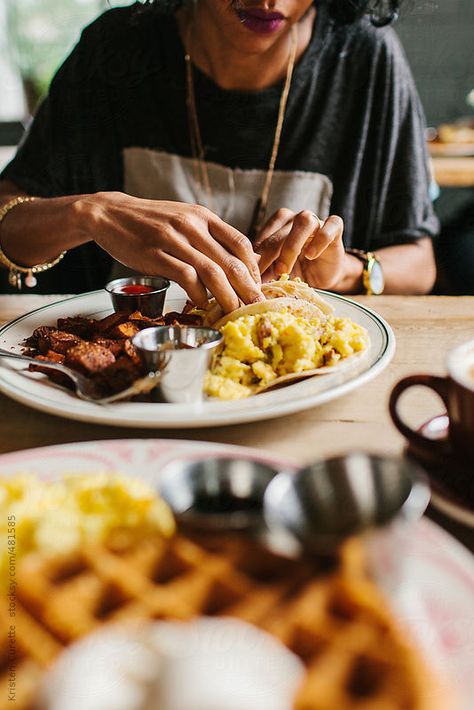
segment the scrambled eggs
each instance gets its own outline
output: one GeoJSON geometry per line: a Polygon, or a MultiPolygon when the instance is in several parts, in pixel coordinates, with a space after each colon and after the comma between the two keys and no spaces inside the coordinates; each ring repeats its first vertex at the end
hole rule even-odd
{"type": "Polygon", "coordinates": [[[250,396],[257,386],[268,384],[280,376],[337,364],[341,360],[366,348],[368,344],[368,336],[365,329],[348,319],[330,316],[326,318],[306,318],[287,312],[269,312],[252,315],[245,315],[227,323],[221,329],[224,339],[223,349],[214,360],[206,379],[206,391],[208,395],[226,399],[237,399],[250,396]]]}
{"type": "Polygon", "coordinates": [[[8,539],[7,549],[3,548],[0,557],[0,578],[4,576],[12,554],[17,558],[31,551],[37,550],[47,553],[64,553],[74,550],[85,541],[104,542],[112,539],[119,541],[120,537],[141,536],[150,533],[157,533],[169,538],[175,531],[174,518],[167,504],[144,482],[118,474],[97,473],[93,474],[66,475],[61,480],[50,482],[41,481],[33,474],[19,474],[12,477],[0,478],[0,530],[3,540],[8,539]]]}

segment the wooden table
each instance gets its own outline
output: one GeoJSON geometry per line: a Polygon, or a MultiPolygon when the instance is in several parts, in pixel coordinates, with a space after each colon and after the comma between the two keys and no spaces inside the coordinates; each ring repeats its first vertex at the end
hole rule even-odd
{"type": "Polygon", "coordinates": [[[432,157],[434,176],[436,181],[440,188],[453,187],[474,187],[474,157],[432,157]]]}
{"type": "MultiPolygon", "coordinates": [[[[80,441],[134,437],[146,438],[153,437],[196,439],[257,447],[304,464],[313,459],[342,453],[352,449],[363,449],[376,453],[397,455],[403,450],[404,440],[392,424],[387,409],[388,397],[395,382],[409,374],[424,372],[442,374],[447,351],[460,343],[474,337],[474,297],[410,297],[392,296],[370,297],[361,296],[356,299],[379,312],[393,327],[397,342],[397,350],[393,361],[383,373],[362,388],[323,406],[274,420],[218,428],[171,430],[131,429],[84,423],[60,418],[36,411],[0,395],[0,453],[38,446],[80,441]]],[[[436,396],[428,391],[417,389],[407,394],[402,404],[407,418],[413,425],[420,424],[444,409],[436,396]]],[[[59,297],[21,296],[0,296],[0,324],[59,297]]],[[[474,550],[474,533],[447,521],[434,511],[431,515],[474,550]]]]}
{"type": "Polygon", "coordinates": [[[451,144],[435,142],[428,142],[428,148],[432,161],[433,170],[435,179],[438,185],[443,188],[448,187],[474,187],[474,146],[471,144],[451,144]]]}

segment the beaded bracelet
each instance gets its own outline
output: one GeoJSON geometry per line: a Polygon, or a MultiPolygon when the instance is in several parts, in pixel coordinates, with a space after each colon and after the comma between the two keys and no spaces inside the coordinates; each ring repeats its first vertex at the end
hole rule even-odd
{"type": "MultiPolygon", "coordinates": [[[[35,275],[50,269],[61,261],[67,252],[63,251],[58,257],[51,261],[29,267],[20,266],[9,259],[5,254],[0,247],[0,264],[8,268],[9,272],[8,279],[11,286],[16,287],[21,291],[22,285],[22,274],[26,274],[25,281],[25,285],[29,288],[33,288],[38,283],[35,275]]],[[[0,226],[7,213],[18,205],[24,203],[33,201],[37,198],[28,196],[19,196],[14,198],[0,208],[0,226]]]]}

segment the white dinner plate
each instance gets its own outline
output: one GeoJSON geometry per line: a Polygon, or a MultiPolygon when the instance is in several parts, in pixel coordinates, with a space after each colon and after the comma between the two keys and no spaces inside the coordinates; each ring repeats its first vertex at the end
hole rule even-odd
{"type": "MultiPolygon", "coordinates": [[[[474,675],[472,671],[472,656],[474,637],[473,597],[474,593],[474,563],[472,555],[447,533],[427,519],[422,519],[412,529],[409,546],[399,549],[399,553],[407,562],[402,590],[393,588],[389,594],[393,606],[398,616],[407,626],[411,635],[415,635],[433,664],[443,676],[449,679],[463,700],[462,708],[467,710],[474,695],[474,675]]],[[[293,464],[253,449],[202,442],[148,439],[150,440],[113,440],[45,447],[7,454],[0,456],[0,475],[10,475],[17,472],[35,473],[45,480],[54,480],[67,473],[119,472],[142,478],[154,487],[158,484],[163,466],[175,458],[202,456],[207,458],[222,456],[254,459],[287,470],[296,468],[293,464]]],[[[391,585],[384,585],[387,593],[391,585]]]]}
{"type": "MultiPolygon", "coordinates": [[[[371,343],[369,353],[360,359],[356,366],[343,367],[333,374],[318,376],[242,400],[230,401],[209,400],[196,404],[178,404],[138,402],[120,402],[104,406],[78,399],[75,395],[54,385],[42,375],[17,371],[25,365],[12,360],[0,359],[0,391],[24,404],[49,413],[73,419],[119,426],[157,428],[181,428],[219,426],[274,418],[312,407],[339,397],[364,384],[382,371],[394,355],[395,341],[391,327],[377,314],[359,303],[335,294],[321,292],[324,298],[334,306],[336,315],[349,318],[368,329],[371,343]]],[[[23,340],[41,325],[55,325],[58,318],[80,315],[100,319],[112,311],[109,296],[105,291],[97,291],[71,297],[44,306],[4,325],[0,330],[0,347],[21,353],[23,340]]],[[[173,283],[166,298],[165,311],[181,311],[185,301],[185,292],[173,283]]]]}

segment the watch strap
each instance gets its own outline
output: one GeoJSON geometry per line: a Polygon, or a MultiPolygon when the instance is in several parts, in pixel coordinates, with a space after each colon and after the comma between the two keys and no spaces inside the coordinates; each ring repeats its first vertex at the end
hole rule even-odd
{"type": "Polygon", "coordinates": [[[345,251],[357,258],[363,263],[362,279],[362,285],[366,295],[373,295],[374,293],[371,286],[370,277],[374,262],[380,263],[374,252],[369,251],[367,252],[356,248],[346,247],[345,251]]]}

